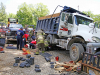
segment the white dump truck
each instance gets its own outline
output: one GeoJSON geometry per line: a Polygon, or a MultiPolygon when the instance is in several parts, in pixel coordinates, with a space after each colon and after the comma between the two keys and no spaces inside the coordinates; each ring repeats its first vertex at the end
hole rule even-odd
{"type": "Polygon", "coordinates": [[[100,29],[94,25],[96,24],[93,23],[93,19],[88,16],[85,14],[77,10],[70,7],[64,6],[62,11],[59,13],[54,14],[38,18],[36,29],[36,32],[41,29],[43,29],[46,34],[47,34],[46,38],[49,42],[49,44],[53,46],[54,45],[58,46],[59,47],[63,48],[67,50],[69,50],[70,56],[70,57],[73,61],[77,61],[81,59],[82,57],[83,52],[87,50],[86,49],[87,43],[95,43],[100,42],[100,29]]]}

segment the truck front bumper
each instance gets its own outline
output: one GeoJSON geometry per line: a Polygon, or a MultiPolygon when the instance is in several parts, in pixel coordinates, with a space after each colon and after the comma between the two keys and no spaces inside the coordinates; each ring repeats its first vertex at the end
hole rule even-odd
{"type": "Polygon", "coordinates": [[[17,41],[16,36],[6,36],[6,40],[11,41],[17,41]]]}
{"type": "Polygon", "coordinates": [[[94,54],[99,47],[100,49],[100,43],[87,43],[86,49],[86,53],[89,53],[94,54]]]}

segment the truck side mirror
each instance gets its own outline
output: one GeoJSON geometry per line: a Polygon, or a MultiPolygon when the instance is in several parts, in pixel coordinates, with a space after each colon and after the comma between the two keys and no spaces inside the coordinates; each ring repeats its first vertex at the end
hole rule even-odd
{"type": "Polygon", "coordinates": [[[94,28],[95,24],[94,23],[90,23],[89,26],[90,28],[94,28]]]}

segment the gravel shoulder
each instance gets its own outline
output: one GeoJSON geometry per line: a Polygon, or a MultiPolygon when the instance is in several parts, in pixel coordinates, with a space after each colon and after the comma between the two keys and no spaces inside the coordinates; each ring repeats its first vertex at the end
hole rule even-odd
{"type": "MultiPolygon", "coordinates": [[[[26,58],[26,55],[21,54],[24,53],[20,50],[14,49],[8,49],[6,48],[7,44],[6,45],[4,49],[5,53],[0,53],[0,75],[43,75],[58,74],[62,74],[58,72],[60,71],[53,70],[55,69],[50,68],[51,65],[49,61],[48,63],[42,55],[34,55],[34,53],[32,53],[36,50],[34,48],[33,50],[31,49],[32,50],[28,49],[31,51],[31,57],[32,57],[36,58],[34,60],[34,65],[30,65],[32,66],[28,68],[24,67],[26,68],[20,68],[19,66],[21,62],[23,62],[22,60],[18,65],[18,67],[13,67],[14,62],[15,64],[15,59],[13,58],[18,57],[22,57],[26,58]],[[35,72],[35,65],[39,65],[41,70],[41,72],[35,72]]],[[[63,50],[53,50],[49,51],[46,51],[46,53],[48,53],[52,55],[50,58],[51,58],[51,62],[56,62],[55,59],[56,56],[59,56],[59,62],[67,62],[71,60],[69,56],[69,51],[63,50]]],[[[14,46],[16,46],[15,44],[14,46]]],[[[66,71],[65,73],[67,73],[66,71]]]]}

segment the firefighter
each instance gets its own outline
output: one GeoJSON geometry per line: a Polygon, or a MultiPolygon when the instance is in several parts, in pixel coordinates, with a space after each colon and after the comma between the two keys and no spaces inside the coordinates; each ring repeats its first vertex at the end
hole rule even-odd
{"type": "Polygon", "coordinates": [[[36,54],[39,54],[39,50],[40,48],[43,54],[45,49],[43,48],[45,48],[44,43],[44,34],[45,34],[42,29],[38,31],[37,32],[36,36],[37,46],[38,50],[37,50],[36,54]]]}
{"type": "Polygon", "coordinates": [[[22,50],[22,43],[24,32],[23,33],[23,28],[21,26],[20,30],[19,30],[16,32],[17,36],[17,51],[19,48],[19,44],[20,46],[20,50],[22,50]]]}

